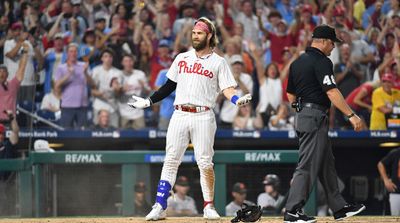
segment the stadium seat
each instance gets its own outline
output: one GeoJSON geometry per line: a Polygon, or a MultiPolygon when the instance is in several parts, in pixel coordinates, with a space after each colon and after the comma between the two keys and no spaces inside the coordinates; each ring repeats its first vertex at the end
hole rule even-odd
{"type": "Polygon", "coordinates": [[[55,113],[47,110],[38,110],[37,113],[37,115],[41,117],[50,121],[54,121],[56,120],[55,113]]]}
{"type": "Polygon", "coordinates": [[[19,107],[20,107],[30,112],[32,112],[36,111],[36,104],[33,102],[28,100],[24,100],[24,101],[18,103],[19,107]]]}

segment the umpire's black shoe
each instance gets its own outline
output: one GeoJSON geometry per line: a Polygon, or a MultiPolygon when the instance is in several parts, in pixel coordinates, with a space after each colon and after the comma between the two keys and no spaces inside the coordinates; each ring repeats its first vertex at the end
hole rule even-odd
{"type": "Polygon", "coordinates": [[[344,219],[355,215],[361,212],[367,208],[362,204],[346,204],[343,208],[338,211],[334,213],[334,219],[339,221],[344,219]]]}
{"type": "Polygon", "coordinates": [[[312,223],[316,222],[316,219],[314,217],[310,217],[306,215],[301,211],[303,210],[298,210],[294,212],[292,212],[286,211],[284,215],[284,223],[312,223]]]}

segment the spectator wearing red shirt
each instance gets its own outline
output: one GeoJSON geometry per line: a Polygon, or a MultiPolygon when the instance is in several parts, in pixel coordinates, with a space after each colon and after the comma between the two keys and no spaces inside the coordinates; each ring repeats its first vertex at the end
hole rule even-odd
{"type": "Polygon", "coordinates": [[[150,76],[150,84],[151,88],[154,88],[154,84],[156,80],[158,74],[162,69],[166,69],[169,68],[172,63],[172,60],[170,54],[170,48],[168,40],[163,39],[161,39],[158,45],[157,54],[152,57],[151,61],[152,67],[151,65],[150,76]]]}
{"type": "Polygon", "coordinates": [[[366,82],[353,90],[346,98],[346,101],[353,111],[358,114],[367,125],[365,126],[369,126],[370,116],[372,109],[372,101],[371,103],[372,92],[378,87],[380,82],[379,81],[376,81],[372,82],[366,82]]]}
{"type": "Polygon", "coordinates": [[[382,78],[383,74],[388,73],[394,74],[393,75],[393,87],[400,90],[400,67],[397,65],[400,64],[400,57],[394,57],[389,54],[386,54],[385,60],[380,64],[374,76],[374,80],[377,80],[382,78]]]}
{"type": "Polygon", "coordinates": [[[265,29],[262,23],[261,16],[256,16],[258,17],[259,25],[260,30],[261,30],[266,38],[270,40],[271,44],[270,48],[271,52],[271,60],[274,62],[278,63],[282,63],[282,53],[284,48],[287,47],[294,46],[294,40],[293,36],[288,33],[288,28],[286,23],[283,19],[278,22],[276,32],[272,32],[265,29]]]}
{"type": "Polygon", "coordinates": [[[22,57],[20,61],[19,66],[16,72],[14,78],[7,82],[7,79],[9,74],[6,66],[2,65],[0,68],[0,120],[10,121],[7,113],[12,112],[15,118],[15,116],[17,93],[21,83],[24,78],[25,70],[27,63],[28,58],[29,46],[27,43],[22,43],[22,57]]]}
{"type": "Polygon", "coordinates": [[[378,45],[379,54],[381,59],[383,59],[386,53],[392,54],[393,48],[395,45],[396,39],[394,33],[390,32],[387,32],[387,29],[384,28],[378,37],[378,38],[377,42],[381,44],[378,45]],[[384,39],[383,40],[382,35],[384,35],[384,39]]]}
{"type": "Polygon", "coordinates": [[[353,30],[353,21],[348,18],[353,16],[351,15],[349,16],[345,14],[348,13],[345,8],[341,6],[337,6],[333,11],[333,24],[336,26],[338,26],[346,28],[348,30],[353,30]]]}
{"type": "Polygon", "coordinates": [[[308,4],[304,4],[302,8],[301,9],[301,13],[299,19],[297,19],[295,23],[290,27],[290,32],[292,36],[297,37],[294,40],[296,44],[304,42],[305,39],[309,39],[308,35],[315,27],[317,25],[313,18],[313,10],[312,6],[308,4]]]}

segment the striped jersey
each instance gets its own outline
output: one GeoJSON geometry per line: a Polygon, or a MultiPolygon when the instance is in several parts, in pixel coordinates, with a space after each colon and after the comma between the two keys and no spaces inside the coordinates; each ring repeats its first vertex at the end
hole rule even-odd
{"type": "Polygon", "coordinates": [[[178,54],[173,63],[168,71],[167,76],[170,80],[177,83],[174,105],[191,104],[191,105],[204,106],[214,108],[216,103],[216,98],[221,91],[229,87],[236,87],[237,84],[225,59],[213,52],[211,54],[201,57],[196,56],[194,48],[184,53],[178,54]]]}

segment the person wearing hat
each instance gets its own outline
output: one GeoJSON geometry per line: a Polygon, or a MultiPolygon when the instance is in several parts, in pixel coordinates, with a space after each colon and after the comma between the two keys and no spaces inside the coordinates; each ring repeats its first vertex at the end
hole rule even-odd
{"type": "Polygon", "coordinates": [[[361,119],[355,114],[343,98],[343,96],[336,86],[332,62],[328,57],[335,46],[335,42],[342,42],[336,37],[335,29],[327,25],[320,25],[315,28],[312,35],[312,41],[311,46],[306,48],[305,52],[301,55],[290,65],[289,72],[288,85],[286,90],[289,101],[296,110],[295,119],[295,128],[299,141],[299,153],[301,158],[294,173],[285,208],[284,222],[288,223],[293,222],[305,222],[309,223],[316,222],[316,218],[305,215],[302,210],[318,177],[321,182],[326,193],[329,205],[334,214],[335,220],[340,220],[357,214],[364,210],[366,206],[359,204],[348,204],[341,195],[338,188],[334,157],[332,153],[332,146],[328,136],[328,131],[329,127],[328,123],[329,119],[328,113],[331,103],[345,115],[353,127],[355,131],[359,131],[363,128],[361,119]]]}
{"type": "Polygon", "coordinates": [[[157,53],[154,54],[151,59],[150,75],[149,80],[150,85],[153,89],[158,74],[161,70],[169,68],[172,63],[171,50],[170,43],[171,42],[166,39],[161,39],[158,44],[157,53]]]}
{"type": "Polygon", "coordinates": [[[393,87],[394,77],[393,73],[384,73],[381,78],[381,86],[373,91],[372,96],[372,110],[370,124],[370,130],[387,130],[387,119],[390,114],[392,114],[396,106],[400,109],[400,90],[398,90],[393,87]]]}
{"type": "MultiPolygon", "coordinates": [[[[61,19],[60,24],[61,32],[65,33],[70,32],[76,32],[77,35],[82,36],[84,32],[88,27],[87,28],[87,23],[84,18],[80,15],[76,14],[74,14],[74,5],[79,5],[77,1],[74,0],[74,2],[70,1],[63,1],[61,7],[61,13],[63,14],[63,18],[61,19]]],[[[80,7],[75,7],[76,8],[80,9],[78,8],[80,7]]]]}
{"type": "MultiPolygon", "coordinates": [[[[286,47],[291,47],[295,45],[295,37],[288,32],[288,27],[287,23],[284,19],[280,19],[277,23],[276,27],[273,27],[276,29],[267,30],[264,26],[262,20],[262,19],[259,14],[258,16],[258,20],[259,28],[262,32],[266,39],[269,39],[270,41],[271,58],[272,62],[281,63],[282,63],[282,57],[283,49],[286,47]]],[[[256,57],[255,55],[252,57],[256,57]]]]}
{"type": "MultiPolygon", "coordinates": [[[[253,92],[253,81],[250,74],[244,73],[244,65],[242,57],[240,54],[234,54],[230,59],[232,73],[238,85],[237,84],[236,90],[239,95],[244,95],[253,92]]],[[[221,109],[220,114],[220,122],[219,126],[223,128],[232,128],[233,123],[236,115],[240,109],[234,105],[228,100],[224,100],[221,109]]]]}
{"type": "Polygon", "coordinates": [[[175,191],[175,196],[173,197],[169,197],[167,201],[168,205],[167,211],[167,215],[172,217],[173,216],[179,217],[180,216],[193,216],[198,215],[198,212],[193,198],[187,195],[190,188],[188,178],[185,176],[179,176],[176,181],[176,183],[174,187],[175,191]]]}
{"type": "MultiPolygon", "coordinates": [[[[73,16],[81,21],[83,21],[85,25],[85,30],[81,30],[81,34],[82,33],[89,27],[89,24],[86,18],[87,16],[83,13],[82,9],[86,7],[82,7],[82,0],[71,0],[72,8],[73,8],[72,10],[73,16]]],[[[82,28],[84,28],[83,25],[82,28]]]]}
{"type": "Polygon", "coordinates": [[[250,201],[246,200],[247,192],[247,190],[245,184],[241,182],[236,182],[233,186],[231,194],[233,198],[233,202],[232,200],[225,208],[225,215],[235,217],[237,213],[237,211],[242,209],[244,203],[245,204],[250,205],[254,205],[254,203],[250,201]]]}
{"type": "Polygon", "coordinates": [[[308,43],[309,37],[311,33],[311,32],[316,26],[316,25],[320,23],[320,17],[317,15],[313,15],[313,7],[309,4],[306,3],[301,6],[298,7],[298,9],[299,19],[295,19],[293,23],[289,29],[290,30],[290,34],[295,38],[295,45],[301,44],[306,45],[305,42],[308,43]]]}
{"type": "Polygon", "coordinates": [[[284,201],[284,196],[281,195],[279,191],[280,187],[280,178],[275,174],[267,174],[262,182],[264,186],[264,192],[260,194],[259,195],[257,199],[257,205],[260,205],[263,210],[263,213],[269,215],[281,215],[282,205],[284,201]]]}
{"type": "Polygon", "coordinates": [[[134,216],[144,216],[151,210],[151,206],[146,199],[146,193],[147,189],[145,183],[141,181],[137,183],[136,183],[134,187],[135,196],[134,200],[135,206],[134,212],[134,216]]]}
{"type": "MultiPolygon", "coordinates": [[[[5,41],[4,46],[4,64],[7,68],[8,74],[8,80],[12,80],[18,71],[20,67],[22,57],[26,51],[27,58],[26,66],[24,69],[24,74],[23,78],[20,82],[20,88],[18,92],[18,101],[23,101],[25,100],[32,101],[32,95],[34,91],[36,83],[35,77],[34,58],[38,59],[38,62],[41,63],[42,55],[40,51],[37,47],[33,48],[31,41],[29,41],[30,37],[30,34],[24,30],[23,24],[20,22],[15,22],[10,27],[13,38],[5,41]],[[27,47],[22,50],[23,47],[26,43],[27,47]]],[[[2,112],[0,111],[0,117],[2,112]]]]}
{"type": "Polygon", "coordinates": [[[0,65],[0,120],[5,121],[10,121],[8,113],[12,113],[15,118],[17,97],[17,93],[19,90],[21,83],[23,82],[26,71],[26,67],[28,63],[28,58],[29,58],[28,54],[30,50],[28,43],[24,42],[20,42],[22,43],[17,43],[22,50],[20,50],[20,54],[21,58],[17,64],[18,66],[16,71],[10,75],[10,71],[7,65],[0,65]]]}
{"type": "Polygon", "coordinates": [[[82,38],[82,41],[79,46],[80,50],[78,57],[79,58],[84,61],[89,62],[91,68],[94,68],[99,62],[95,59],[99,58],[100,52],[100,51],[96,46],[96,37],[95,30],[90,28],[85,31],[85,32],[82,38]]]}
{"type": "Polygon", "coordinates": [[[64,47],[65,47],[64,37],[63,33],[59,32],[54,35],[53,40],[53,47],[47,49],[44,56],[45,64],[45,72],[44,89],[44,93],[50,93],[52,90],[52,84],[54,77],[55,72],[58,66],[59,65],[66,62],[67,56],[66,52],[64,47]]]}
{"type": "Polygon", "coordinates": [[[107,27],[107,21],[108,17],[104,12],[100,11],[94,15],[94,23],[96,33],[103,34],[108,34],[111,30],[111,29],[107,27]]]}

